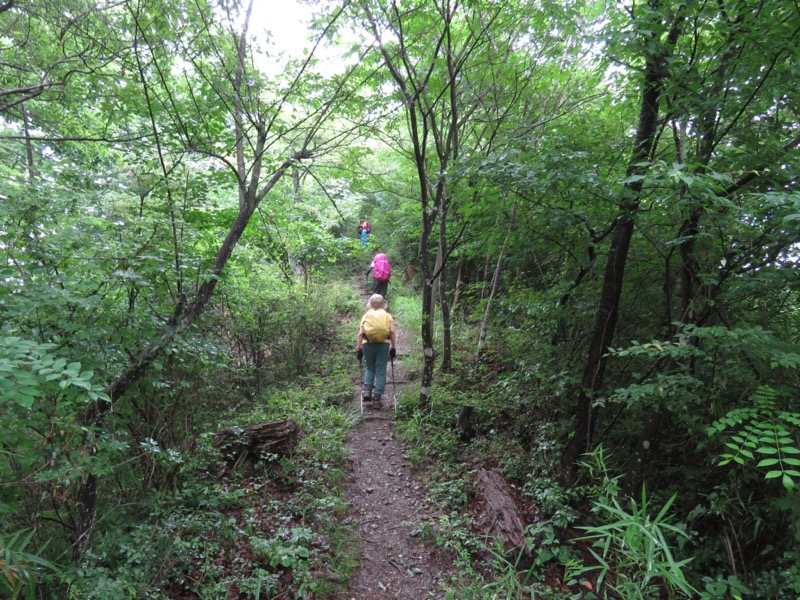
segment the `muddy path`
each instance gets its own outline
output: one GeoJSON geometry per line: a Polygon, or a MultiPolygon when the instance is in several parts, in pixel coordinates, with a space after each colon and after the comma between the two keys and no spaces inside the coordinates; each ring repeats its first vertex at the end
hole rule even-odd
{"type": "MultiPolygon", "coordinates": [[[[427,491],[420,483],[408,463],[404,448],[395,432],[395,413],[392,399],[391,366],[382,409],[364,408],[363,417],[353,430],[347,442],[350,453],[349,475],[345,488],[345,496],[350,506],[349,519],[356,531],[360,550],[360,563],[352,578],[350,597],[354,600],[443,598],[453,569],[452,562],[442,550],[424,543],[420,532],[426,520],[436,518],[436,510],[426,499],[427,491]]],[[[406,380],[402,357],[409,352],[405,332],[397,325],[398,355],[394,362],[395,389],[398,397],[406,380]]],[[[358,410],[360,397],[356,391],[353,400],[358,410]]]]}

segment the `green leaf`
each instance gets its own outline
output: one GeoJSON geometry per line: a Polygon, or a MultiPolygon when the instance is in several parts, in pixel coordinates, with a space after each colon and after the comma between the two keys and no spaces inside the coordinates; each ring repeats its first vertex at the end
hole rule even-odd
{"type": "Polygon", "coordinates": [[[35,395],[23,394],[20,390],[13,398],[16,404],[26,409],[31,409],[36,399],[35,395]]]}
{"type": "Polygon", "coordinates": [[[780,462],[779,459],[775,458],[766,458],[762,460],[757,464],[757,467],[763,467],[772,466],[777,464],[780,462]]]}
{"type": "Polygon", "coordinates": [[[645,179],[645,175],[637,174],[635,174],[623,180],[622,184],[627,184],[636,182],[645,179]]]}

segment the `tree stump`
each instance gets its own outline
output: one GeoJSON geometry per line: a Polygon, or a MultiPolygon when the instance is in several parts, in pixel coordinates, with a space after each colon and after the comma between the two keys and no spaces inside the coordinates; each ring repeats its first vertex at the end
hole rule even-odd
{"type": "Polygon", "coordinates": [[[213,445],[222,450],[233,470],[246,461],[254,462],[262,458],[264,454],[285,455],[295,447],[298,440],[298,429],[293,420],[289,418],[284,420],[252,425],[242,428],[233,428],[224,430],[215,434],[213,445]]]}
{"type": "Polygon", "coordinates": [[[488,533],[497,533],[503,542],[504,546],[512,546],[523,551],[526,557],[531,557],[531,550],[525,539],[524,532],[525,528],[523,520],[517,508],[508,486],[504,479],[496,473],[481,468],[478,472],[478,481],[484,496],[490,524],[488,533]]]}
{"type": "Polygon", "coordinates": [[[475,432],[471,422],[475,407],[466,405],[461,408],[457,419],[456,428],[459,430],[462,441],[468,441],[474,438],[475,432]]]}

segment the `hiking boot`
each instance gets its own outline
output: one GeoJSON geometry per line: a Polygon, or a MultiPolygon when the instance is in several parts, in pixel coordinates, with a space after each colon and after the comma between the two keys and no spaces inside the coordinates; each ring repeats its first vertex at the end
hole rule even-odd
{"type": "Polygon", "coordinates": [[[372,402],[372,397],[365,395],[363,398],[363,403],[368,404],[372,402]]]}
{"type": "Polygon", "coordinates": [[[380,396],[374,396],[376,397],[372,398],[373,408],[379,409],[382,407],[382,403],[381,398],[380,396]]]}

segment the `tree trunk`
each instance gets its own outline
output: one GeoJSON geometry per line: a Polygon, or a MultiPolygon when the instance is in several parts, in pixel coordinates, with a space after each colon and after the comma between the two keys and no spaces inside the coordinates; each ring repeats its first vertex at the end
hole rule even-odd
{"type": "MultiPolygon", "coordinates": [[[[486,290],[491,288],[490,283],[491,281],[489,277],[490,267],[492,260],[491,253],[487,252],[484,262],[483,269],[483,273],[481,278],[482,284],[480,295],[480,299],[486,299],[490,292],[486,290]]],[[[495,227],[500,227],[500,213],[498,212],[495,222],[495,227]]]]}
{"type": "Polygon", "coordinates": [[[605,356],[613,338],[618,317],[619,306],[628,252],[634,229],[636,212],[640,202],[644,175],[647,171],[658,125],[659,104],[664,78],[669,69],[668,58],[679,37],[683,16],[677,15],[663,48],[655,55],[647,58],[640,111],[634,146],[627,170],[628,182],[624,187],[620,210],[615,222],[606,267],[600,301],[596,314],[595,324],[582,376],[577,404],[573,437],[569,440],[561,460],[562,476],[567,483],[573,482],[578,460],[582,454],[591,450],[595,421],[594,396],[602,386],[604,372],[607,362],[605,356]]]}
{"type": "Polygon", "coordinates": [[[440,367],[443,372],[448,372],[452,370],[452,323],[450,307],[445,283],[447,279],[443,279],[440,283],[439,299],[442,318],[442,342],[443,346],[442,355],[442,359],[440,367]]]}
{"type": "Polygon", "coordinates": [[[519,204],[518,200],[514,203],[507,227],[507,230],[494,271],[488,298],[485,307],[480,326],[476,357],[476,363],[480,361],[482,350],[484,346],[491,308],[492,303],[498,289],[503,267],[505,253],[508,243],[511,229],[514,225],[515,219],[519,204]]]}
{"type": "MultiPolygon", "coordinates": [[[[690,208],[675,238],[685,240],[679,245],[680,263],[679,277],[680,285],[680,323],[694,323],[699,308],[696,304],[698,290],[702,287],[700,276],[700,263],[698,259],[697,242],[701,220],[706,212],[705,202],[691,199],[687,184],[682,184],[680,188],[680,203],[690,208]]],[[[644,482],[644,470],[649,458],[653,455],[658,435],[668,415],[660,406],[653,406],[647,413],[635,447],[629,459],[622,486],[630,497],[638,497],[644,482]]],[[[716,133],[720,111],[716,104],[708,107],[693,124],[700,140],[697,155],[692,162],[697,165],[695,172],[699,174],[705,173],[717,142],[716,133]]],[[[729,49],[720,58],[712,84],[706,95],[710,99],[716,99],[722,95],[731,62],[738,46],[733,39],[734,34],[730,32],[728,42],[722,46],[729,49]]],[[[685,120],[673,124],[676,153],[680,164],[687,164],[685,141],[687,134],[687,124],[685,120]]],[[[672,289],[668,268],[665,280],[665,323],[672,335],[672,289]]],[[[734,20],[738,28],[742,23],[749,11],[741,10],[734,20]]]]}
{"type": "Polygon", "coordinates": [[[29,114],[26,103],[22,102],[21,109],[23,120],[23,124],[27,165],[29,182],[32,183],[38,174],[35,166],[32,141],[30,135],[30,121],[29,114]]]}
{"type": "Polygon", "coordinates": [[[438,270],[439,303],[442,317],[442,355],[441,368],[445,373],[452,369],[452,338],[450,308],[448,301],[447,274],[448,247],[446,234],[447,230],[447,220],[449,208],[449,197],[445,197],[442,202],[439,224],[439,247],[437,260],[438,270]]]}
{"type": "Polygon", "coordinates": [[[453,301],[450,308],[454,311],[457,310],[460,299],[462,284],[463,273],[465,266],[466,260],[464,256],[462,256],[459,261],[456,279],[454,286],[454,292],[453,301]]]}
{"type": "MultiPolygon", "coordinates": [[[[288,267],[296,278],[304,274],[304,290],[308,291],[308,274],[302,264],[296,260],[295,255],[287,249],[287,259],[288,267]]],[[[294,168],[290,171],[294,197],[294,204],[298,205],[302,203],[302,180],[299,169],[294,168]]]]}
{"type": "Polygon", "coordinates": [[[460,409],[456,424],[456,428],[459,430],[461,439],[465,441],[472,439],[475,434],[475,432],[471,422],[474,411],[474,406],[465,405],[460,409]]]}
{"type": "Polygon", "coordinates": [[[573,437],[569,440],[562,459],[562,467],[567,482],[572,480],[577,461],[581,455],[591,450],[592,437],[595,425],[594,395],[602,386],[604,370],[606,366],[605,355],[612,339],[617,320],[625,264],[634,226],[633,217],[628,215],[619,215],[608,257],[600,303],[596,316],[594,331],[581,381],[581,390],[578,398],[573,437]]]}
{"type": "MultiPolygon", "coordinates": [[[[420,395],[420,408],[424,410],[430,407],[435,360],[434,341],[434,311],[435,307],[434,288],[434,283],[431,276],[429,261],[423,254],[421,258],[423,274],[422,305],[422,320],[421,329],[423,352],[423,370],[421,378],[420,395]]],[[[421,254],[428,252],[426,235],[422,234],[426,244],[421,249],[421,254]]]]}
{"type": "Polygon", "coordinates": [[[492,302],[495,295],[499,287],[499,282],[503,266],[505,251],[505,245],[504,245],[497,260],[493,274],[489,291],[480,325],[478,339],[476,357],[476,363],[480,361],[482,352],[485,342],[492,302]]]}
{"type": "MultiPolygon", "coordinates": [[[[83,420],[87,447],[90,454],[96,453],[101,425],[107,412],[149,369],[155,360],[172,341],[195,322],[204,311],[213,294],[218,281],[232,253],[256,209],[266,195],[299,159],[308,158],[310,154],[305,147],[284,161],[260,187],[262,162],[258,157],[248,169],[244,163],[244,138],[237,134],[237,171],[239,196],[239,213],[218,250],[209,275],[200,286],[191,304],[186,307],[186,298],[181,294],[175,306],[172,317],[162,335],[143,349],[127,369],[106,387],[105,391],[110,401],[96,401],[89,405],[83,420]]],[[[97,505],[98,476],[90,471],[82,480],[76,497],[77,519],[73,550],[77,561],[88,550],[95,522],[97,505]]],[[[246,63],[244,54],[247,24],[236,48],[240,56],[237,71],[243,71],[246,63]]],[[[258,129],[256,144],[256,154],[260,157],[265,145],[266,131],[263,127],[258,129]]],[[[236,123],[242,123],[242,109],[238,101],[233,115],[236,123]]],[[[242,73],[237,73],[235,86],[241,85],[244,78],[242,73]]],[[[234,97],[240,100],[240,88],[234,87],[234,97]]],[[[143,77],[145,93],[149,90],[143,77]]],[[[168,170],[163,175],[168,179],[168,170]]]]}

